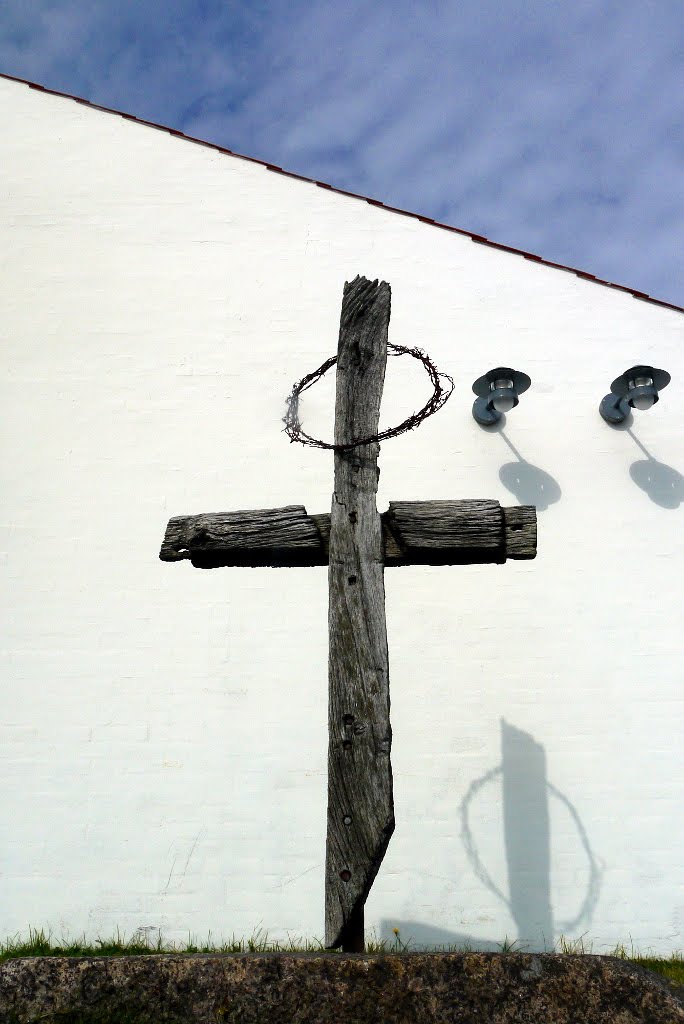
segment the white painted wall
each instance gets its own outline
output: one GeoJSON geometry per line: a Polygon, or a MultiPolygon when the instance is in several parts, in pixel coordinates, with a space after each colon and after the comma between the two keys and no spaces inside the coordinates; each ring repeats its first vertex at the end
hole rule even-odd
{"type": "MultiPolygon", "coordinates": [[[[450,403],[419,430],[381,446],[380,509],[391,499],[482,497],[539,505],[539,558],[503,566],[393,569],[386,573],[397,829],[367,905],[367,924],[384,937],[481,945],[516,938],[531,948],[584,934],[599,951],[622,941],[665,952],[684,946],[681,584],[682,568],[684,319],[681,314],[296,180],[106,113],[3,80],[2,104],[2,503],[3,619],[0,934],[38,926],[93,936],[158,927],[169,940],[252,934],[322,936],[326,782],[326,569],[200,571],[156,559],[166,520],[177,514],[302,503],[313,513],[329,509],[333,470],[330,454],[287,443],[280,420],[291,384],[335,351],[343,281],[361,273],[393,286],[392,341],[423,346],[457,384],[450,403]],[[655,410],[635,416],[631,431],[611,430],[598,416],[597,405],[614,377],[639,360],[668,368],[674,380],[655,410]],[[482,431],[470,417],[472,380],[500,362],[524,369],[534,382],[500,434],[482,431]]],[[[394,423],[424,402],[430,387],[410,360],[391,360],[382,423],[394,423]]],[[[303,402],[306,427],[331,433],[333,378],[303,402]]]]}

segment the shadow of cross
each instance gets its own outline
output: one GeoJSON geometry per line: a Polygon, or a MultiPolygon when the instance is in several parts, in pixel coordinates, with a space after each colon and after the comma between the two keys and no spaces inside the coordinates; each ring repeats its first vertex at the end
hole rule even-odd
{"type": "Polygon", "coordinates": [[[504,563],[507,558],[530,559],[536,555],[536,510],[532,505],[504,509],[494,500],[390,502],[388,511],[380,516],[376,508],[379,445],[376,440],[386,363],[391,294],[389,284],[359,277],[344,286],[338,348],[334,440],[334,490],[330,515],[309,515],[303,506],[174,517],[169,521],[160,553],[162,561],[190,560],[195,567],[329,565],[329,703],[328,802],[325,882],[325,946],[355,953],[364,950],[363,907],[394,830],[388,659],[384,589],[384,567],[418,564],[504,563]]]}

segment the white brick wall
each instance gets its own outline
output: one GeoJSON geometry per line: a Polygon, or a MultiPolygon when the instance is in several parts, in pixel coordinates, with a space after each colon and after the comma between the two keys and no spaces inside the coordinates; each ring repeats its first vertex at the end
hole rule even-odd
{"type": "MultiPolygon", "coordinates": [[[[157,561],[159,544],[169,515],[301,503],[315,513],[330,507],[331,455],[287,443],[280,420],[291,384],[335,351],[342,283],[360,273],[392,283],[391,341],[421,345],[457,382],[452,400],[419,430],[382,445],[379,506],[391,499],[490,497],[507,504],[540,502],[538,559],[504,566],[393,569],[386,573],[397,829],[366,908],[367,925],[388,938],[394,925],[415,941],[493,943],[515,938],[532,948],[584,933],[598,951],[622,940],[664,952],[684,946],[681,633],[684,316],[415,221],[92,109],[3,80],[2,225],[2,526],[3,598],[2,736],[3,828],[0,844],[0,934],[41,926],[94,936],[154,926],[171,939],[252,934],[321,936],[325,816],[327,593],[325,569],[201,571],[157,561]],[[674,379],[655,410],[635,416],[631,431],[608,429],[596,410],[613,377],[638,360],[667,368],[674,379]],[[482,431],[470,416],[472,380],[499,362],[526,370],[534,382],[500,434],[482,431]],[[652,476],[650,496],[635,480],[652,476]]],[[[394,423],[424,402],[430,387],[410,360],[391,360],[381,422],[394,423]]],[[[307,428],[331,432],[333,377],[302,403],[307,428]]]]}

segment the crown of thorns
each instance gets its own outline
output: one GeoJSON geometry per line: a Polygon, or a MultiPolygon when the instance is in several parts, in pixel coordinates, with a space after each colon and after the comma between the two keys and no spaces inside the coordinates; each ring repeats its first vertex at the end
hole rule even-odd
{"type": "Polygon", "coordinates": [[[299,415],[299,396],[325,374],[337,361],[337,356],[330,357],[318,369],[307,375],[295,384],[287,400],[286,414],[283,419],[285,430],[291,441],[319,448],[340,451],[345,451],[400,435],[419,426],[423,421],[441,409],[452,393],[454,385],[453,379],[447,374],[440,372],[426,354],[419,348],[414,348],[388,343],[387,348],[389,356],[409,355],[422,363],[433,385],[433,394],[425,405],[417,412],[413,413],[398,425],[375,434],[342,444],[329,443],[313,437],[304,431],[299,415]]]}

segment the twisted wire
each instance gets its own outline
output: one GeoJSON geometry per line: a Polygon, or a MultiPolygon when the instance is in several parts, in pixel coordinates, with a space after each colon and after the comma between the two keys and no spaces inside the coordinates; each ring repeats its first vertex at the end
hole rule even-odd
{"type": "Polygon", "coordinates": [[[418,347],[413,348],[387,343],[388,355],[393,356],[409,355],[422,363],[433,385],[433,393],[429,400],[418,412],[414,412],[398,425],[375,434],[343,444],[329,443],[313,437],[304,430],[299,414],[299,396],[318,381],[337,361],[337,356],[330,357],[318,369],[307,375],[295,384],[286,402],[285,430],[291,441],[319,448],[338,451],[348,451],[360,446],[378,442],[404,433],[417,427],[426,419],[441,409],[453,391],[454,381],[448,374],[440,372],[428,356],[418,347]]]}

